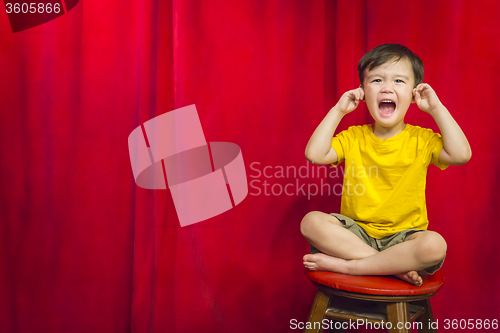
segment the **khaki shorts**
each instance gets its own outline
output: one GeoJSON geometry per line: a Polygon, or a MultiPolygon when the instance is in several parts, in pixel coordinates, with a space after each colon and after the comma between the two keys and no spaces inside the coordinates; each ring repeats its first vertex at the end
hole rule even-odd
{"type": "MultiPolygon", "coordinates": [[[[403,242],[406,238],[408,236],[416,232],[425,231],[418,229],[409,229],[401,231],[393,235],[385,237],[381,239],[377,239],[372,237],[367,234],[365,230],[361,227],[352,219],[341,214],[331,213],[331,214],[344,223],[344,227],[355,234],[359,238],[368,245],[380,252],[392,246],[403,242]]],[[[428,274],[432,274],[436,272],[443,265],[445,257],[437,264],[433,266],[426,268],[425,270],[428,274]]],[[[321,252],[313,246],[310,245],[312,254],[321,252]]]]}

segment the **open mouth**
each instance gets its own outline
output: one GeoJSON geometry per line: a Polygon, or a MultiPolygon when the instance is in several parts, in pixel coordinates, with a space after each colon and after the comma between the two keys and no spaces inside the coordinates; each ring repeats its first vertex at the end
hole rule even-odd
{"type": "Polygon", "coordinates": [[[394,112],[396,107],[396,103],[394,101],[388,100],[382,100],[379,104],[379,106],[380,114],[385,117],[391,116],[393,112],[394,112]]]}

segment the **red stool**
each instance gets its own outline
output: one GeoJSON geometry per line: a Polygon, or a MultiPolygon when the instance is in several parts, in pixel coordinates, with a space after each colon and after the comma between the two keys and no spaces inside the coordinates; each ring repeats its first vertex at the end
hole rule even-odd
{"type": "Polygon", "coordinates": [[[434,322],[430,301],[430,297],[437,293],[444,283],[444,278],[439,271],[432,275],[423,275],[423,286],[417,287],[393,277],[379,276],[355,276],[323,271],[310,271],[306,269],[305,274],[318,289],[309,317],[305,332],[322,332],[324,328],[328,328],[332,332],[343,332],[345,328],[352,328],[364,323],[367,328],[386,328],[391,332],[411,332],[410,327],[417,328],[419,332],[437,332],[430,324],[434,322]]]}

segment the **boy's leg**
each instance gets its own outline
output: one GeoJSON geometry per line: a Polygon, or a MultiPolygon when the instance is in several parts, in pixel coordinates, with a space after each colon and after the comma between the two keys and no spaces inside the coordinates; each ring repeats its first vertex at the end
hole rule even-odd
{"type": "Polygon", "coordinates": [[[438,233],[430,231],[422,231],[409,235],[405,241],[373,255],[354,260],[345,260],[329,256],[316,256],[314,259],[319,270],[325,270],[354,275],[390,275],[412,271],[419,271],[431,266],[435,265],[441,261],[446,252],[446,242],[438,233]]]}
{"type": "Polygon", "coordinates": [[[301,223],[301,231],[303,235],[311,245],[315,247],[322,252],[328,255],[343,259],[359,259],[374,255],[379,252],[361,240],[357,235],[343,227],[344,223],[334,216],[317,211],[314,211],[307,214],[303,219],[301,223]]]}
{"type": "MultiPolygon", "coordinates": [[[[380,252],[368,245],[352,232],[348,230],[344,227],[344,222],[331,215],[316,211],[306,214],[301,223],[301,232],[308,242],[323,253],[311,254],[304,255],[304,264],[306,268],[313,270],[326,270],[333,271],[327,267],[331,267],[330,258],[335,257],[343,259],[360,259],[371,256],[380,252]]],[[[405,281],[418,286],[422,284],[422,279],[415,270],[401,273],[393,275],[405,281]]],[[[410,236],[406,239],[409,240],[410,236]]]]}

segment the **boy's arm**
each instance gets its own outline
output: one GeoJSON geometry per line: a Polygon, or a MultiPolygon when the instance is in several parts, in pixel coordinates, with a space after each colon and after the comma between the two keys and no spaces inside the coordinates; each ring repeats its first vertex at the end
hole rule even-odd
{"type": "Polygon", "coordinates": [[[448,165],[459,165],[464,164],[470,160],[471,156],[471,149],[467,139],[459,126],[449,112],[439,100],[433,89],[427,84],[421,83],[414,90],[414,95],[415,101],[420,109],[430,114],[436,122],[441,132],[444,146],[439,155],[439,162],[448,165]]]}
{"type": "Polygon", "coordinates": [[[306,147],[305,154],[307,160],[315,164],[331,164],[337,162],[338,158],[337,154],[331,146],[332,138],[337,127],[344,115],[354,110],[364,98],[364,93],[361,87],[344,93],[337,104],[331,109],[313,133],[306,147]]]}

